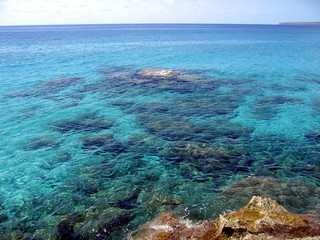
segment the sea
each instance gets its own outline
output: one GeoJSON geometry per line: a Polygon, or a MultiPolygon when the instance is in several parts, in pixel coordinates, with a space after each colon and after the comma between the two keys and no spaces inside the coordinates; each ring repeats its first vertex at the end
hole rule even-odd
{"type": "Polygon", "coordinates": [[[49,240],[58,239],[127,239],[140,226],[165,212],[171,212],[181,219],[195,223],[216,218],[221,214],[236,210],[247,204],[253,195],[269,197],[276,200],[288,210],[298,213],[310,213],[320,216],[320,26],[198,24],[116,24],[104,25],[0,26],[0,239],[49,240]]]}

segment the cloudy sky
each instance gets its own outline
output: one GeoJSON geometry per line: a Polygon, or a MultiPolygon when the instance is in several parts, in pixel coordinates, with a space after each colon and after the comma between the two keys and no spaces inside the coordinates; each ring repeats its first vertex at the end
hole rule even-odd
{"type": "Polygon", "coordinates": [[[0,0],[0,25],[31,25],[54,24],[83,24],[106,23],[245,23],[268,24],[276,24],[283,21],[320,21],[320,0],[0,0]]]}

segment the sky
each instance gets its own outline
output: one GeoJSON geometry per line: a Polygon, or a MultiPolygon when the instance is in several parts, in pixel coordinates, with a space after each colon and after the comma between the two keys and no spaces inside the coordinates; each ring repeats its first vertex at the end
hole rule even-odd
{"type": "Polygon", "coordinates": [[[320,21],[320,0],[0,0],[0,25],[36,25],[59,24],[101,24],[124,23],[223,23],[246,24],[276,24],[280,22],[305,22],[320,21]]]}

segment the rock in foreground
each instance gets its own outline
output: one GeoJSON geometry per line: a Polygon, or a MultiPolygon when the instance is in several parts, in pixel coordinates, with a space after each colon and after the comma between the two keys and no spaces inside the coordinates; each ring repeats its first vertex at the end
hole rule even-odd
{"type": "Polygon", "coordinates": [[[310,215],[300,215],[289,212],[275,201],[269,198],[254,196],[251,200],[248,205],[235,212],[223,215],[212,221],[206,221],[199,225],[193,225],[185,221],[180,221],[170,213],[163,214],[156,219],[140,227],[137,232],[133,233],[130,237],[131,240],[160,240],[201,239],[205,240],[236,239],[254,239],[258,240],[267,239],[320,239],[320,219],[310,215]]]}

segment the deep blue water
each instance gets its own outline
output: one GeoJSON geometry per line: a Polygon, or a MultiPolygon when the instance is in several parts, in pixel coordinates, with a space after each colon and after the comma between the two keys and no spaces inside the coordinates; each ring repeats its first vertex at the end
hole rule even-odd
{"type": "Polygon", "coordinates": [[[105,239],[124,239],[126,234],[162,212],[170,211],[194,221],[214,218],[224,212],[238,209],[254,195],[263,195],[274,198],[291,211],[320,214],[320,41],[320,28],[312,26],[248,25],[88,25],[0,27],[0,239],[24,239],[33,235],[45,239],[62,239],[69,236],[93,239],[102,234],[105,239]],[[169,77],[142,76],[141,70],[155,67],[175,70],[169,77]],[[102,233],[102,229],[108,229],[110,233],[102,233]]]}

